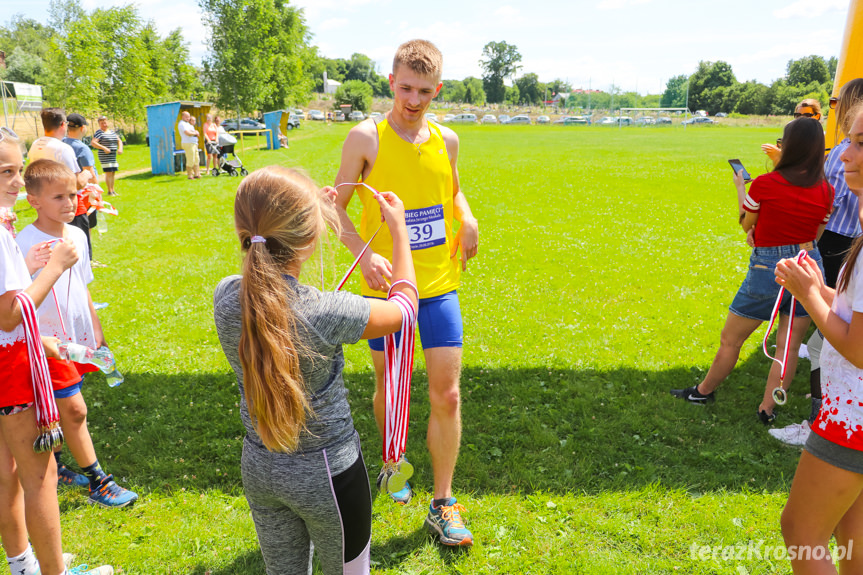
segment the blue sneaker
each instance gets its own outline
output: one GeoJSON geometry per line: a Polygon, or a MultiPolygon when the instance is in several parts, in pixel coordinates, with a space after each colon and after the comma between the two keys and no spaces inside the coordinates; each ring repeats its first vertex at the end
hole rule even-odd
{"type": "Polygon", "coordinates": [[[108,565],[103,565],[93,569],[88,569],[88,565],[83,564],[67,570],[67,575],[114,575],[114,570],[112,566],[108,565]]]}
{"type": "Polygon", "coordinates": [[[441,543],[448,546],[472,546],[472,533],[465,526],[459,514],[466,510],[462,505],[458,504],[455,498],[450,497],[448,503],[439,507],[434,507],[433,502],[429,505],[429,512],[425,520],[425,524],[430,532],[438,535],[441,543]]]}
{"type": "Polygon", "coordinates": [[[113,475],[106,476],[95,490],[90,489],[90,495],[87,501],[90,504],[97,504],[107,508],[116,507],[123,507],[133,503],[139,498],[137,494],[129,490],[122,488],[113,481],[113,475]]]}
{"type": "Polygon", "coordinates": [[[81,474],[74,472],[64,465],[61,464],[58,470],[58,485],[63,486],[68,486],[89,487],[89,481],[87,477],[81,474]]]}

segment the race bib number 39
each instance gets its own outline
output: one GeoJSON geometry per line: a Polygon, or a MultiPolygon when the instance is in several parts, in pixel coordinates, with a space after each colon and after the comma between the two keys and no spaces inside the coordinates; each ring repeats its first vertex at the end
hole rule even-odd
{"type": "Polygon", "coordinates": [[[410,244],[412,250],[419,250],[445,244],[446,240],[446,230],[442,204],[423,208],[405,211],[405,218],[410,244]]]}

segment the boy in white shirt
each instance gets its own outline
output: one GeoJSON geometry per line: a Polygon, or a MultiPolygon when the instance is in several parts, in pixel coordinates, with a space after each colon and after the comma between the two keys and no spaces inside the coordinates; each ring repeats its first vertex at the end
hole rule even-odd
{"type": "MultiPolygon", "coordinates": [[[[16,242],[25,254],[31,246],[61,238],[66,242],[73,242],[81,256],[76,264],[56,282],[53,293],[39,308],[39,326],[42,334],[96,349],[105,344],[102,328],[86,285],[93,280],[87,249],[86,237],[80,229],[68,224],[74,218],[76,207],[76,178],[66,166],[54,161],[45,159],[32,162],[25,171],[24,178],[28,201],[37,213],[36,221],[19,232],[16,242]]],[[[96,370],[95,366],[50,359],[49,364],[55,397],[67,444],[86,478],[69,470],[60,461],[60,451],[55,452],[58,468],[58,483],[88,486],[90,494],[88,502],[106,507],[122,507],[132,503],[139,497],[135,493],[120,487],[102,469],[97,459],[87,425],[87,409],[81,391],[85,373],[96,370]]]]}

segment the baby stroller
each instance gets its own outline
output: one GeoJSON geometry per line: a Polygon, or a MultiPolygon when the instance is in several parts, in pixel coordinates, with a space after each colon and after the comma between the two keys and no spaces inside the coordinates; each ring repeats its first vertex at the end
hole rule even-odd
{"type": "Polygon", "coordinates": [[[249,172],[244,168],[241,160],[236,154],[234,149],[237,141],[236,137],[225,132],[220,132],[217,137],[216,152],[218,155],[218,166],[212,168],[211,173],[213,176],[217,176],[221,173],[226,173],[232,176],[246,176],[249,172]],[[232,160],[227,159],[229,154],[233,156],[232,160]]]}

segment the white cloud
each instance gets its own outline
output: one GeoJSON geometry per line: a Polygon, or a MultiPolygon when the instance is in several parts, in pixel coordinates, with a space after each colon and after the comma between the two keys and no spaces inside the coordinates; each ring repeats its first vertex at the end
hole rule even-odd
{"type": "Polygon", "coordinates": [[[508,5],[499,8],[495,11],[495,15],[500,16],[506,18],[514,18],[519,16],[520,12],[518,9],[508,5]]]}
{"type": "Polygon", "coordinates": [[[350,21],[346,18],[332,18],[321,23],[318,27],[321,31],[327,31],[336,29],[341,28],[349,24],[350,21]]]}
{"type": "Polygon", "coordinates": [[[786,19],[800,17],[808,18],[817,17],[829,12],[837,11],[842,12],[847,11],[848,7],[848,0],[824,0],[813,2],[809,0],[797,0],[791,4],[773,11],[773,15],[780,19],[786,19]]]}
{"type": "Polygon", "coordinates": [[[597,6],[597,10],[605,11],[610,10],[619,10],[625,8],[647,3],[652,0],[601,0],[597,6]]]}

